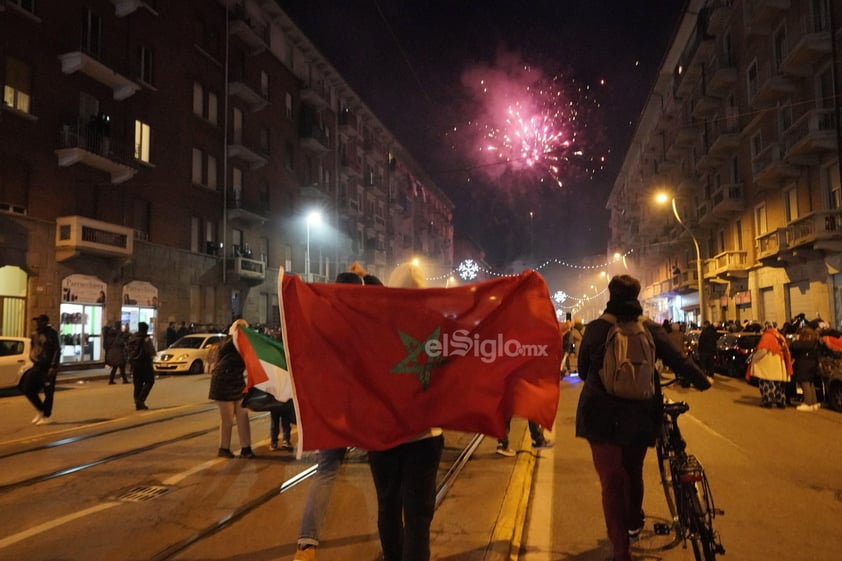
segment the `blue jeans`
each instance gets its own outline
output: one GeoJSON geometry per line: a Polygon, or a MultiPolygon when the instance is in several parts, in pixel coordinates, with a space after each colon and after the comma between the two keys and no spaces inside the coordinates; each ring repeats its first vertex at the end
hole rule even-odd
{"type": "Polygon", "coordinates": [[[385,561],[430,561],[430,528],[435,508],[436,478],[444,444],[443,435],[406,443],[385,451],[369,452],[369,462],[378,498],[378,528],[385,561]]]}
{"type": "Polygon", "coordinates": [[[322,524],[335,480],[346,452],[346,448],[320,450],[318,454],[318,462],[316,472],[313,476],[311,484],[306,498],[298,542],[299,546],[306,545],[319,546],[319,531],[322,524]]]}

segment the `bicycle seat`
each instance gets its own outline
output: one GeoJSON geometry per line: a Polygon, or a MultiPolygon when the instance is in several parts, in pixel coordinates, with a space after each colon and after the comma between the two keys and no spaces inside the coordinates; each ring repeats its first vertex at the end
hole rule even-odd
{"type": "Polygon", "coordinates": [[[686,412],[689,410],[689,405],[685,402],[664,402],[664,412],[672,416],[677,416],[686,412]]]}

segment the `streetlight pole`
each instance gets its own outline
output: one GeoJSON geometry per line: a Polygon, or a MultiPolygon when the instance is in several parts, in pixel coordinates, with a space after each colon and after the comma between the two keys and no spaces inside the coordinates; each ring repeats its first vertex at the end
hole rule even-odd
{"type": "Polygon", "coordinates": [[[306,218],[306,241],[305,264],[305,282],[312,282],[310,262],[310,231],[311,223],[319,223],[321,216],[318,211],[311,211],[306,218]]]}
{"type": "Polygon", "coordinates": [[[677,209],[675,197],[673,195],[671,202],[673,213],[677,221],[691,237],[694,245],[696,256],[697,281],[698,289],[698,297],[700,309],[699,321],[701,329],[705,319],[705,308],[703,288],[703,272],[702,267],[700,247],[697,239],[681,218],[677,209]]]}

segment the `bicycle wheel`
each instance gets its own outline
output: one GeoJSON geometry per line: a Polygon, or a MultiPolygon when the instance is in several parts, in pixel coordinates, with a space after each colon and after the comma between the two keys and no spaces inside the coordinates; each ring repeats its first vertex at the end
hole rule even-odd
{"type": "MultiPolygon", "coordinates": [[[[707,500],[703,503],[699,497],[699,490],[696,483],[687,481],[683,486],[684,503],[688,508],[688,522],[689,536],[696,561],[715,561],[717,548],[710,514],[707,510],[707,500]]],[[[704,485],[703,481],[699,483],[704,485]]]]}

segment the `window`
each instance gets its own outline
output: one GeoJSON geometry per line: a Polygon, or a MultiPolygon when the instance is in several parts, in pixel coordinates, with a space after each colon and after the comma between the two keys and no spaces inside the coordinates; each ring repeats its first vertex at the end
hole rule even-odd
{"type": "Polygon", "coordinates": [[[100,16],[88,9],[83,15],[82,26],[82,42],[81,46],[82,50],[96,58],[100,57],[101,51],[101,29],[102,25],[100,16]]]}
{"type": "Polygon", "coordinates": [[[738,219],[734,224],[735,242],[735,249],[739,251],[743,251],[742,228],[742,220],[738,219]]]}
{"type": "Polygon", "coordinates": [[[236,167],[232,168],[232,181],[233,203],[236,208],[240,208],[242,201],[242,170],[236,167]]]}
{"type": "Polygon", "coordinates": [[[6,0],[11,4],[15,5],[21,9],[35,15],[35,0],[6,0]]]}
{"type": "Polygon", "coordinates": [[[260,90],[263,97],[268,98],[269,96],[269,76],[265,71],[261,71],[260,78],[260,90]]]}
{"type": "Polygon", "coordinates": [[[285,153],[286,159],[285,163],[288,170],[295,170],[295,150],[294,146],[291,142],[287,142],[285,147],[286,155],[285,153]]]}
{"type": "Polygon", "coordinates": [[[232,116],[233,118],[232,128],[233,144],[242,144],[243,124],[243,113],[239,108],[234,108],[232,116]]]}
{"type": "Polygon", "coordinates": [[[787,32],[785,22],[780,25],[780,27],[774,32],[773,43],[774,69],[779,73],[781,70],[782,63],[786,55],[786,42],[787,32]]]}
{"type": "Polygon", "coordinates": [[[191,216],[190,239],[190,251],[195,252],[193,253],[199,252],[200,246],[199,247],[200,221],[200,217],[191,216]]]}
{"type": "Polygon", "coordinates": [[[216,94],[208,92],[208,104],[207,120],[216,126],[218,123],[218,100],[216,94]]]}
{"type": "Polygon", "coordinates": [[[217,163],[216,158],[210,155],[207,155],[207,187],[213,190],[217,190],[217,163]]]}
{"type": "Polygon", "coordinates": [[[788,101],[780,107],[779,112],[779,129],[780,133],[786,132],[792,125],[793,121],[792,106],[790,101],[788,101]]]}
{"type": "Polygon", "coordinates": [[[794,221],[799,217],[797,194],[797,190],[794,186],[784,191],[785,212],[786,222],[790,223],[794,221]]]}
{"type": "Polygon", "coordinates": [[[194,114],[200,117],[204,117],[204,93],[202,85],[194,81],[193,88],[193,110],[194,114]]]}
{"type": "Polygon", "coordinates": [[[197,184],[202,184],[202,164],[203,156],[202,151],[196,148],[192,148],[192,166],[191,179],[192,183],[197,184]]]}
{"type": "Polygon", "coordinates": [[[6,73],[3,97],[3,103],[8,106],[22,112],[26,113],[30,113],[31,79],[31,72],[30,67],[23,62],[13,57],[6,57],[6,73]]]}
{"type": "Polygon", "coordinates": [[[834,90],[832,72],[831,66],[829,65],[817,72],[815,85],[816,89],[817,108],[832,108],[834,101],[834,90]]]}
{"type": "Polygon", "coordinates": [[[842,209],[842,187],[840,187],[839,167],[837,162],[822,169],[824,187],[828,196],[828,208],[832,210],[842,209]]]}
{"type": "Polygon", "coordinates": [[[752,101],[757,93],[759,76],[758,75],[758,68],[756,59],[750,63],[746,72],[747,74],[747,90],[749,102],[752,101]]]}
{"type": "Polygon", "coordinates": [[[286,92],[285,97],[285,114],[288,119],[293,119],[293,110],[292,95],[288,92],[286,92]]]}
{"type": "Polygon", "coordinates": [[[270,145],[269,141],[270,137],[270,130],[267,126],[260,129],[260,134],[259,141],[260,147],[263,153],[269,155],[270,153],[270,145]]]}
{"type": "Polygon", "coordinates": [[[760,236],[768,232],[767,222],[766,207],[765,203],[762,203],[755,208],[754,216],[755,224],[755,235],[760,236]]]}
{"type": "Polygon", "coordinates": [[[149,163],[150,159],[150,138],[151,130],[149,125],[136,119],[135,124],[134,151],[134,158],[149,163]]]}
{"type": "Polygon", "coordinates": [[[153,53],[150,47],[142,45],[138,47],[138,61],[139,77],[141,81],[149,85],[154,85],[153,76],[153,53]]]}
{"type": "Polygon", "coordinates": [[[751,155],[753,159],[758,156],[763,149],[762,142],[762,136],[760,132],[758,132],[752,136],[750,140],[751,155]]]}

